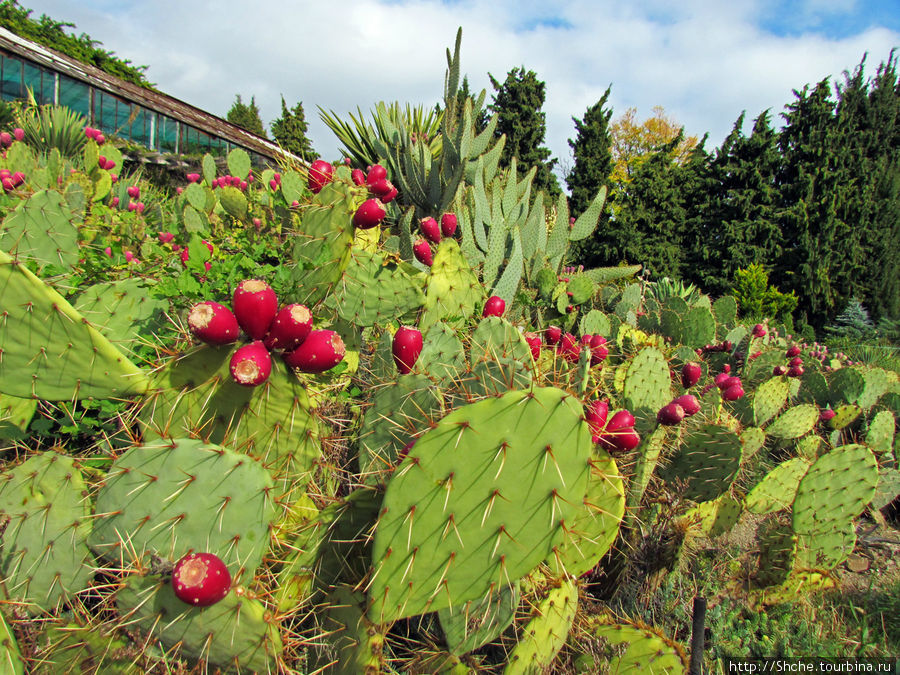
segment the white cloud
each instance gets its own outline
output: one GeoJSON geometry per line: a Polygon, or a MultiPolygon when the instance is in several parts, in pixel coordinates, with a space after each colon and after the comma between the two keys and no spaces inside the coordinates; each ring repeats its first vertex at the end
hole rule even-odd
{"type": "MultiPolygon", "coordinates": [[[[724,4],[713,0],[690,0],[674,5],[667,0],[638,3],[574,0],[559,3],[468,0],[441,3],[436,0],[266,3],[161,0],[111,4],[106,0],[72,3],[61,0],[25,0],[25,4],[58,20],[70,21],[119,55],[150,67],[146,75],[166,92],[223,116],[239,92],[246,101],[254,95],[266,123],[280,115],[280,93],[290,105],[302,100],[315,146],[328,158],[337,158],[337,141],[318,119],[316,105],[343,114],[362,108],[366,113],[379,99],[433,105],[442,95],[446,48],[452,46],[457,26],[463,26],[462,64],[473,88],[490,88],[487,72],[502,81],[509,69],[523,65],[547,83],[548,144],[556,157],[569,158],[568,138],[575,134],[571,117],[581,117],[612,83],[611,102],[615,115],[634,105],[640,116],[650,115],[654,105],[660,105],[691,134],[711,133],[708,148],[719,144],[743,109],[749,118],[770,107],[775,119],[792,97],[791,90],[854,67],[867,50],[872,68],[900,43],[900,33],[881,27],[839,39],[808,31],[795,35],[778,36],[761,29],[758,18],[777,9],[770,0],[742,0],[724,4]]],[[[863,12],[852,0],[806,0],[805,12],[863,12]]]]}

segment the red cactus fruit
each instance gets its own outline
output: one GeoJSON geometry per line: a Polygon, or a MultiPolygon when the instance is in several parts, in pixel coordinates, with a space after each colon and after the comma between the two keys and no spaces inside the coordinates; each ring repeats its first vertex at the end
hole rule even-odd
{"type": "Polygon", "coordinates": [[[430,267],[433,263],[433,255],[430,244],[424,239],[419,239],[413,247],[414,255],[419,262],[430,267]]]}
{"type": "Polygon", "coordinates": [[[727,372],[722,372],[717,375],[714,380],[715,385],[720,389],[722,389],[725,387],[725,383],[729,380],[731,376],[727,372]]]}
{"type": "Polygon", "coordinates": [[[359,186],[365,185],[365,175],[362,170],[357,168],[351,171],[351,178],[354,183],[359,186]]]}
{"type": "Polygon", "coordinates": [[[585,415],[585,419],[594,435],[600,434],[605,426],[607,422],[609,407],[608,399],[596,399],[587,406],[585,415]]]}
{"type": "Polygon", "coordinates": [[[392,183],[388,182],[390,189],[386,192],[380,195],[380,198],[384,204],[390,203],[392,201],[397,197],[399,193],[396,187],[392,183]]]}
{"type": "Polygon", "coordinates": [[[183,557],[175,564],[172,574],[172,584],[174,593],[178,599],[191,606],[206,607],[217,603],[227,595],[231,585],[231,576],[224,562],[214,554],[208,553],[189,553],[183,557]]]}
{"type": "Polygon", "coordinates": [[[332,181],[333,177],[334,168],[331,163],[320,159],[313,162],[310,167],[308,174],[308,187],[315,195],[323,188],[332,181]]]}
{"type": "Polygon", "coordinates": [[[600,364],[608,357],[609,351],[605,345],[601,344],[594,346],[594,342],[592,339],[590,346],[591,354],[590,365],[595,366],[600,364]]]}
{"type": "Polygon", "coordinates": [[[634,427],[635,422],[635,418],[626,408],[615,413],[609,420],[606,426],[605,431],[609,432],[621,430],[634,427]]]}
{"type": "Polygon", "coordinates": [[[483,317],[491,316],[502,317],[505,311],[505,301],[498,296],[491,296],[485,303],[483,310],[483,317]]]}
{"type": "Polygon", "coordinates": [[[305,305],[294,303],[285,306],[277,313],[264,340],[265,346],[271,350],[293,350],[307,338],[312,329],[312,317],[310,311],[305,305]]]}
{"type": "Polygon", "coordinates": [[[775,366],[773,369],[773,376],[781,376],[786,375],[788,371],[787,367],[783,366],[775,366]]]}
{"type": "Polygon", "coordinates": [[[821,409],[819,417],[820,422],[827,422],[834,418],[836,414],[836,411],[830,408],[826,408],[822,410],[821,409]]]}
{"type": "Polygon", "coordinates": [[[657,420],[659,424],[669,426],[674,426],[680,423],[686,415],[686,413],[682,406],[673,401],[660,409],[657,414],[657,420]]]}
{"type": "Polygon", "coordinates": [[[233,294],[233,310],[240,326],[251,339],[260,340],[266,335],[278,311],[278,303],[276,295],[273,290],[265,281],[256,279],[240,281],[233,294]]]}
{"type": "Polygon", "coordinates": [[[343,360],[345,353],[345,346],[340,336],[336,332],[329,330],[312,330],[303,343],[293,350],[284,354],[285,363],[289,366],[308,373],[320,373],[331,369],[343,360]]]}
{"type": "Polygon", "coordinates": [[[458,220],[456,214],[452,213],[445,213],[441,215],[440,226],[441,232],[444,237],[453,237],[458,225],[458,220]]]}
{"type": "Polygon", "coordinates": [[[441,241],[441,231],[438,222],[432,217],[421,218],[419,225],[421,232],[426,239],[431,242],[437,244],[441,241]]]}
{"type": "Polygon", "coordinates": [[[795,366],[792,366],[788,369],[787,374],[788,377],[801,377],[805,371],[803,367],[799,365],[795,366]]]}
{"type": "Polygon", "coordinates": [[[794,345],[787,349],[786,354],[786,358],[792,358],[800,355],[801,351],[800,346],[794,345]]]}
{"type": "Polygon", "coordinates": [[[386,210],[383,203],[378,198],[370,198],[361,204],[353,216],[353,225],[360,229],[370,229],[380,224],[384,219],[386,215],[386,210]]]}
{"type": "Polygon", "coordinates": [[[234,381],[243,386],[257,386],[265,382],[270,376],[272,367],[271,356],[262,341],[256,340],[251,343],[240,347],[232,356],[230,363],[230,370],[234,381]]]}
{"type": "Polygon", "coordinates": [[[681,382],[683,387],[687,389],[697,384],[702,374],[702,369],[699,364],[692,362],[688,362],[682,367],[681,376],[681,382]]]}
{"type": "Polygon", "coordinates": [[[389,193],[394,187],[392,183],[385,177],[366,183],[368,190],[373,194],[380,197],[389,193]]]}
{"type": "Polygon", "coordinates": [[[793,358],[789,361],[789,366],[800,366],[804,363],[802,357],[798,356],[793,358]]]}
{"type": "Polygon", "coordinates": [[[700,411],[700,405],[699,400],[694,396],[689,394],[685,394],[674,399],[673,402],[679,405],[684,410],[685,416],[690,417],[700,411]]]}
{"type": "Polygon", "coordinates": [[[194,305],[188,315],[188,325],[192,334],[200,340],[210,345],[221,345],[233,343],[239,338],[240,329],[236,317],[228,307],[212,301],[206,301],[194,305]]]}
{"type": "Polygon", "coordinates": [[[541,337],[537,334],[532,332],[524,332],[524,338],[530,349],[532,355],[535,360],[539,360],[542,343],[541,337]]]}
{"type": "Polygon", "coordinates": [[[401,374],[405,374],[409,373],[416,362],[423,348],[423,337],[421,332],[415,328],[409,327],[401,326],[395,334],[392,343],[392,350],[393,358],[398,370],[401,374]]]}
{"type": "Polygon", "coordinates": [[[379,164],[376,164],[369,167],[366,177],[366,184],[370,186],[380,180],[387,179],[387,173],[386,168],[379,164]]]}
{"type": "Polygon", "coordinates": [[[630,428],[621,432],[610,435],[610,440],[614,447],[621,452],[633,450],[640,444],[640,437],[633,428],[630,428]]]}
{"type": "Polygon", "coordinates": [[[745,392],[740,384],[736,384],[738,385],[733,385],[727,388],[722,391],[722,396],[723,400],[730,401],[738,400],[743,397],[745,392]]]}
{"type": "Polygon", "coordinates": [[[762,324],[756,324],[753,328],[752,335],[757,338],[763,338],[767,333],[766,327],[762,324]]]}
{"type": "Polygon", "coordinates": [[[735,376],[729,376],[720,387],[722,389],[726,389],[732,386],[738,385],[742,385],[740,378],[735,376]]]}
{"type": "Polygon", "coordinates": [[[545,334],[546,343],[549,345],[556,345],[560,340],[562,335],[562,331],[560,327],[556,326],[549,326],[546,331],[545,334]]]}
{"type": "Polygon", "coordinates": [[[13,135],[16,141],[24,141],[25,133],[24,129],[18,127],[13,129],[13,135]]]}
{"type": "Polygon", "coordinates": [[[402,461],[409,453],[417,441],[419,439],[415,438],[407,443],[398,453],[398,463],[402,461]]]}

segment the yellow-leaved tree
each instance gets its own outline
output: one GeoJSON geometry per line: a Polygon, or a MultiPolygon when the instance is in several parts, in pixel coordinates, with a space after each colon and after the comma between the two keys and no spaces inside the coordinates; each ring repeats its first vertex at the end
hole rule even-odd
{"type": "MultiPolygon", "coordinates": [[[[628,109],[610,124],[611,148],[614,165],[610,181],[615,185],[627,184],[632,180],[637,169],[651,153],[675,139],[683,128],[666,115],[663,106],[654,106],[654,115],[641,122],[636,121],[637,109],[632,107],[628,109]]],[[[685,136],[677,146],[672,160],[682,164],[699,141],[696,136],[685,136]]]]}

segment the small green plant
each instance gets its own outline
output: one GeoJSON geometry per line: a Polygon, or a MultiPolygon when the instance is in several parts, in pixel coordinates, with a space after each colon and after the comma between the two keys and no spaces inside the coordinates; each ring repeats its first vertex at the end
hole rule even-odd
{"type": "Polygon", "coordinates": [[[798,305],[799,299],[793,291],[788,294],[781,293],[777,288],[769,284],[769,274],[761,264],[753,263],[746,268],[739,269],[735,274],[735,279],[731,294],[736,298],[743,317],[748,320],[761,320],[767,317],[771,317],[781,322],[788,323],[791,315],[798,305]]]}
{"type": "Polygon", "coordinates": [[[39,153],[48,154],[55,147],[64,158],[74,159],[80,156],[87,142],[84,129],[87,123],[84,117],[68,108],[51,104],[39,106],[35,105],[32,97],[30,103],[23,111],[20,122],[25,134],[25,142],[39,153]]]}

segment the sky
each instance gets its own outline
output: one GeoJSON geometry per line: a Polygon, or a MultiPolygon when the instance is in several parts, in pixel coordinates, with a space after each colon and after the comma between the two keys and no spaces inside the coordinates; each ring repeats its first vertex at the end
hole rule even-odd
{"type": "Polygon", "coordinates": [[[493,91],[488,74],[502,82],[511,68],[525,67],[546,83],[547,146],[563,168],[573,164],[568,140],[575,137],[573,117],[579,118],[611,87],[609,103],[615,118],[634,106],[639,120],[651,116],[658,105],[690,135],[708,135],[707,150],[719,146],[743,110],[750,121],[767,108],[777,124],[794,91],[829,77],[837,83],[867,55],[868,75],[900,45],[900,0],[647,0],[643,1],[573,0],[386,0],[253,2],[222,0],[18,0],[36,19],[42,14],[77,25],[74,33],[86,33],[107,49],[137,65],[147,65],[146,77],[164,92],[223,118],[239,93],[246,103],[254,97],[266,127],[281,114],[281,95],[290,108],[302,101],[314,148],[327,160],[339,159],[339,142],[319,118],[319,106],[345,119],[360,108],[366,116],[378,101],[433,105],[442,99],[447,48],[452,48],[458,26],[463,28],[461,63],[472,89],[493,91]]]}

